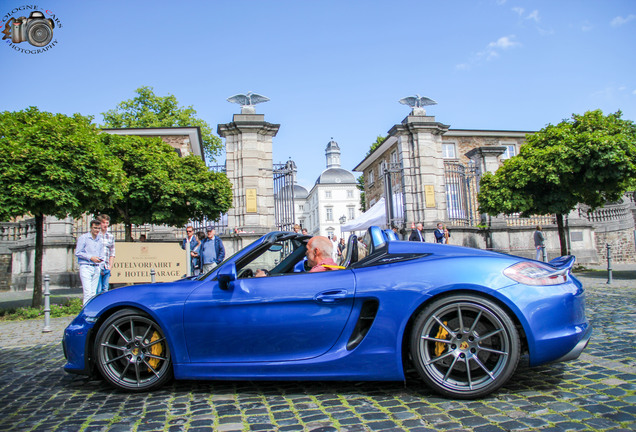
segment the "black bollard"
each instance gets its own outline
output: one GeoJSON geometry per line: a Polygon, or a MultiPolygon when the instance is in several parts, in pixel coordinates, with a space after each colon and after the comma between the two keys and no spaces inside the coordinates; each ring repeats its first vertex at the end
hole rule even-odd
{"type": "Polygon", "coordinates": [[[608,277],[607,284],[611,284],[612,282],[612,275],[611,256],[611,247],[609,243],[606,244],[607,254],[607,265],[608,277]]]}

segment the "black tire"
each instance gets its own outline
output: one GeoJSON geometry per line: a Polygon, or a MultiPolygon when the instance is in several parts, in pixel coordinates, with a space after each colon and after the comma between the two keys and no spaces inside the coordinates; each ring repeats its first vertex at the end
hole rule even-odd
{"type": "Polygon", "coordinates": [[[461,399],[472,399],[482,397],[498,389],[510,379],[517,367],[520,356],[520,340],[518,332],[513,322],[505,311],[495,303],[479,296],[468,294],[459,294],[437,299],[419,313],[414,324],[410,347],[415,366],[423,380],[436,392],[445,396],[461,399]]]}
{"type": "Polygon", "coordinates": [[[98,370],[107,382],[115,387],[128,391],[138,392],[147,391],[160,387],[172,378],[173,371],[169,347],[163,331],[149,316],[138,310],[125,309],[117,312],[107,319],[100,328],[96,336],[94,348],[94,357],[98,370]]]}

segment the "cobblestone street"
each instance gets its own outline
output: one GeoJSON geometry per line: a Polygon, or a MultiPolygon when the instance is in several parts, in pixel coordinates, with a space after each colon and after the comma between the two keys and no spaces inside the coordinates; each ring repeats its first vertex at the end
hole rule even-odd
{"type": "Polygon", "coordinates": [[[60,342],[62,331],[71,318],[52,319],[52,333],[42,334],[42,321],[0,322],[0,431],[112,431],[321,431],[474,431],[481,432],[541,430],[546,431],[634,431],[636,425],[636,271],[615,271],[613,285],[607,285],[605,272],[587,272],[578,275],[587,289],[588,315],[595,329],[591,342],[580,358],[572,362],[549,365],[531,369],[520,367],[510,382],[496,393],[482,400],[470,401],[449,400],[434,396],[414,375],[405,383],[365,382],[320,382],[316,383],[191,381],[174,382],[161,390],[150,393],[130,394],[113,390],[104,383],[66,374],[62,369],[64,359],[60,342]]]}

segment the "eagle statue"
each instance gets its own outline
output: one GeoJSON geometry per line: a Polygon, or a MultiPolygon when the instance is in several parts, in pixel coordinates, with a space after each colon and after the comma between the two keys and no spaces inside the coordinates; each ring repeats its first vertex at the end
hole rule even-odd
{"type": "Polygon", "coordinates": [[[252,92],[248,92],[247,94],[238,94],[230,97],[226,100],[229,102],[238,104],[242,106],[252,106],[261,103],[269,101],[270,99],[266,97],[252,92]]]}
{"type": "Polygon", "coordinates": [[[407,97],[400,99],[399,103],[415,108],[421,108],[428,105],[433,105],[437,104],[437,102],[427,97],[421,96],[417,94],[415,96],[407,97]]]}

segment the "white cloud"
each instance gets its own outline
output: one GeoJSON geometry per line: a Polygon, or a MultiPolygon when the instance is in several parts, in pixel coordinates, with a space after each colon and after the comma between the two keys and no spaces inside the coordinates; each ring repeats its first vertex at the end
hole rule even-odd
{"type": "Polygon", "coordinates": [[[587,32],[593,29],[595,27],[588,21],[584,21],[581,25],[581,31],[586,32],[587,32]]]}
{"type": "Polygon", "coordinates": [[[533,21],[538,22],[540,21],[539,14],[538,10],[533,10],[527,17],[526,15],[526,19],[531,20],[535,20],[533,21]]]}
{"type": "Polygon", "coordinates": [[[511,9],[520,16],[523,16],[525,9],[521,7],[515,7],[511,9]]]}
{"type": "Polygon", "coordinates": [[[488,48],[489,50],[500,49],[508,49],[520,45],[520,43],[513,41],[516,35],[511,35],[509,36],[505,36],[498,39],[497,41],[489,43],[488,48]]]}
{"type": "Polygon", "coordinates": [[[613,27],[619,27],[626,24],[635,19],[636,19],[636,15],[632,14],[631,14],[624,18],[621,16],[619,16],[613,19],[610,24],[613,27]]]}
{"type": "Polygon", "coordinates": [[[476,63],[480,60],[486,59],[486,61],[495,59],[499,57],[501,51],[507,50],[522,45],[514,40],[515,35],[511,35],[509,36],[503,36],[493,42],[490,42],[483,51],[479,51],[471,63],[476,63]]]}

